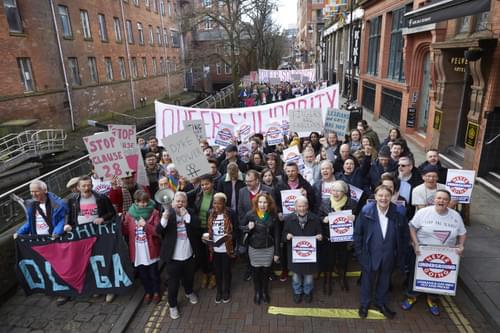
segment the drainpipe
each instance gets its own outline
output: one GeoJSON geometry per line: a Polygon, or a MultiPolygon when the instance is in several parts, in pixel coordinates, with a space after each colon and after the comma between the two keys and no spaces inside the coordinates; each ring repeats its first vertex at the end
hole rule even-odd
{"type": "Polygon", "coordinates": [[[70,87],[68,82],[63,53],[62,47],[61,45],[59,32],[57,23],[56,18],[53,0],[49,0],[50,5],[52,14],[52,20],[54,25],[56,36],[58,47],[59,55],[63,73],[65,88],[68,100],[69,106],[70,115],[71,123],[71,128],[73,132],[75,128],[73,109],[70,87]]]}
{"type": "MultiPolygon", "coordinates": [[[[167,13],[168,10],[165,7],[165,2],[163,5],[163,12],[162,14],[160,10],[160,13],[161,33],[163,37],[164,64],[166,64],[166,75],[167,95],[169,99],[171,96],[170,80],[169,71],[169,64],[167,64],[167,46],[165,42],[165,37],[163,34],[165,31],[163,20],[163,13],[167,13]]],[[[167,41],[168,39],[168,30],[167,32],[167,41]]],[[[160,71],[162,70],[160,67],[160,71]]],[[[166,0],[169,1],[171,0],[166,0]]],[[[168,2],[167,5],[168,7],[168,2]]]]}
{"type": "Polygon", "coordinates": [[[119,0],[121,13],[122,25],[124,29],[124,34],[125,38],[124,42],[129,68],[130,85],[132,101],[133,110],[136,110],[136,104],[135,95],[134,84],[132,74],[132,66],[130,53],[128,45],[128,38],[129,40],[128,32],[125,20],[123,4],[123,0],[119,0]]]}

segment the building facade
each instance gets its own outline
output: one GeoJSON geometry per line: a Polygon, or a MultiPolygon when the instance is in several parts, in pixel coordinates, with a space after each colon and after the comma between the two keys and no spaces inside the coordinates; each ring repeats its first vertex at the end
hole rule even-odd
{"type": "Polygon", "coordinates": [[[176,4],[173,0],[71,0],[36,1],[32,0],[1,0],[0,5],[0,50],[3,55],[0,59],[0,106],[1,122],[17,119],[36,118],[39,126],[71,128],[80,125],[97,113],[110,111],[121,112],[152,101],[156,98],[177,94],[183,90],[185,86],[181,39],[176,4]]]}
{"type": "Polygon", "coordinates": [[[298,50],[296,61],[298,68],[320,68],[317,66],[320,62],[320,37],[324,27],[323,10],[325,4],[325,0],[297,0],[297,30],[296,43],[298,50]]]}

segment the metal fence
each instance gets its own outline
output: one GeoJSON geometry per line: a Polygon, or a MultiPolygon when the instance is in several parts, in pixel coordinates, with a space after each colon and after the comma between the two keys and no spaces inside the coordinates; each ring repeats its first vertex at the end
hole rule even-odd
{"type": "Polygon", "coordinates": [[[229,85],[222,89],[214,95],[211,95],[200,101],[192,105],[192,107],[201,108],[212,108],[231,107],[233,104],[233,96],[234,89],[233,85],[229,85]]]}

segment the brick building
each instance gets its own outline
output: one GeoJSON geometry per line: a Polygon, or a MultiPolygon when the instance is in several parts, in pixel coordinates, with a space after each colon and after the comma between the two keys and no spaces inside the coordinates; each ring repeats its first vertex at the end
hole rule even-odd
{"type": "Polygon", "coordinates": [[[96,113],[114,111],[118,112],[133,108],[144,100],[151,102],[156,98],[181,92],[185,87],[184,79],[181,36],[179,28],[176,2],[172,0],[56,0],[46,1],[24,0],[2,0],[0,4],[0,71],[2,79],[0,83],[0,121],[31,118],[39,119],[38,126],[71,128],[71,118],[76,126],[81,124],[96,113]]]}
{"type": "Polygon", "coordinates": [[[320,36],[324,26],[323,11],[322,11],[325,5],[325,0],[298,0],[297,3],[297,46],[300,52],[299,56],[296,60],[298,68],[310,68],[315,67],[320,61],[319,46],[320,36]]]}

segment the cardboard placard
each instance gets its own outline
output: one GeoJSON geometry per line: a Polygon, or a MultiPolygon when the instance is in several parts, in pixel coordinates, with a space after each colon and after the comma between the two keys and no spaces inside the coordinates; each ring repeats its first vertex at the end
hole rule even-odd
{"type": "Polygon", "coordinates": [[[308,237],[302,236],[294,236],[292,239],[292,263],[316,263],[317,259],[317,244],[315,236],[308,237]]]}
{"type": "Polygon", "coordinates": [[[349,133],[349,126],[350,112],[346,110],[342,110],[334,108],[330,108],[327,112],[325,120],[324,127],[325,132],[335,132],[338,137],[343,137],[349,133]]]}
{"type": "Polygon", "coordinates": [[[299,133],[299,135],[304,136],[308,136],[310,132],[316,131],[320,131],[323,127],[323,120],[322,113],[320,109],[294,109],[289,111],[289,123],[290,131],[299,133]]]}
{"type": "Polygon", "coordinates": [[[295,202],[298,197],[302,196],[301,191],[299,190],[284,190],[280,191],[281,195],[281,199],[282,209],[283,215],[286,215],[291,214],[295,212],[295,202]]]}
{"type": "Polygon", "coordinates": [[[227,124],[221,124],[215,138],[215,144],[217,144],[221,146],[226,147],[232,144],[232,140],[234,135],[234,126],[227,124]]]}
{"type": "Polygon", "coordinates": [[[475,170],[448,169],[446,183],[446,187],[450,192],[452,196],[452,200],[458,201],[460,203],[470,203],[475,180],[475,170]]]}
{"type": "Polygon", "coordinates": [[[98,177],[109,179],[115,176],[119,177],[123,176],[128,169],[128,164],[120,140],[115,137],[111,132],[102,132],[90,136],[84,137],[83,140],[89,153],[89,157],[95,168],[95,171],[98,177]]]}
{"type": "Polygon", "coordinates": [[[195,134],[198,140],[198,141],[202,140],[206,138],[205,123],[201,120],[184,120],[183,123],[184,128],[191,128],[195,134]]]}
{"type": "Polygon", "coordinates": [[[136,125],[126,125],[108,124],[108,129],[115,137],[119,139],[122,144],[123,149],[132,149],[137,146],[136,133],[136,125]]]}
{"type": "Polygon", "coordinates": [[[353,220],[351,222],[352,210],[345,210],[338,212],[332,212],[328,214],[329,225],[330,235],[330,242],[342,242],[353,241],[353,231],[354,233],[353,220]]]}

